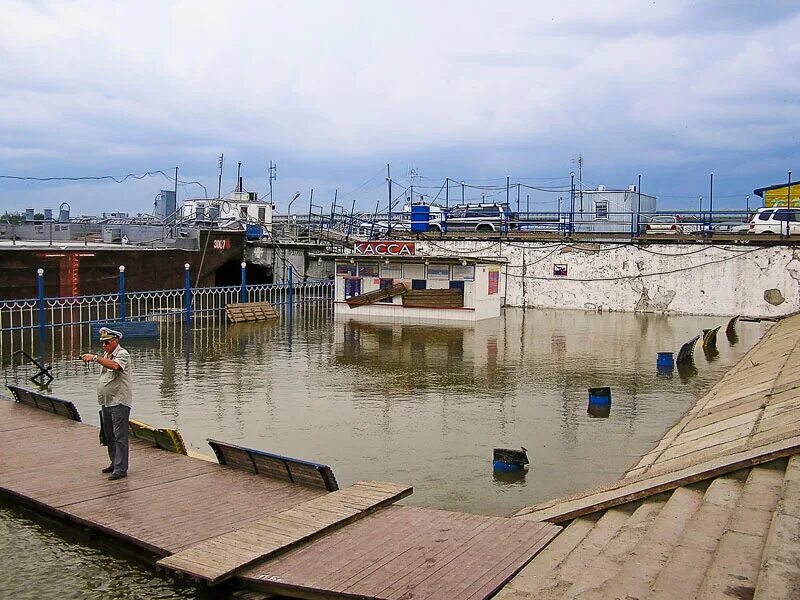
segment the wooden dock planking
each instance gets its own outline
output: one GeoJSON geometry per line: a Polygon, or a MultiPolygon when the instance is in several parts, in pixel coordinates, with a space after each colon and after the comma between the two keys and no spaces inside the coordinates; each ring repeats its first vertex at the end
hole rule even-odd
{"type": "Polygon", "coordinates": [[[529,561],[560,529],[541,529],[541,523],[528,523],[534,527],[519,527],[523,520],[470,515],[410,507],[392,506],[326,536],[271,560],[246,569],[239,574],[246,583],[267,591],[306,598],[332,598],[346,596],[393,599],[408,598],[422,599],[487,598],[529,561]],[[309,564],[316,565],[312,571],[307,568],[309,564]]]}
{"type": "Polygon", "coordinates": [[[252,563],[343,526],[411,493],[412,487],[395,484],[384,484],[376,485],[369,482],[363,482],[346,489],[330,493],[253,523],[249,526],[205,541],[159,561],[159,565],[204,579],[211,584],[216,584],[233,576],[235,572],[252,563]],[[214,556],[214,561],[205,564],[205,568],[197,570],[198,556],[214,556]],[[214,552],[214,548],[236,548],[237,552],[214,552]]]}
{"type": "Polygon", "coordinates": [[[0,489],[48,511],[101,530],[162,555],[245,526],[254,521],[325,494],[322,490],[237,472],[217,464],[163,451],[136,440],[131,440],[131,470],[127,479],[111,482],[99,470],[108,464],[104,449],[99,445],[97,428],[43,412],[17,403],[0,402],[0,423],[30,423],[30,427],[3,430],[0,436],[0,489]],[[209,501],[208,490],[227,490],[209,501]],[[15,451],[24,440],[26,452],[15,451]]]}

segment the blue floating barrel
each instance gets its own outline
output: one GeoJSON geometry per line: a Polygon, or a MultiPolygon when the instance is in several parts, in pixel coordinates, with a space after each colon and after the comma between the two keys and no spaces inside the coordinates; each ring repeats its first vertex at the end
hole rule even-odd
{"type": "Polygon", "coordinates": [[[674,353],[670,352],[657,352],[657,367],[660,369],[669,369],[673,368],[674,364],[674,353]]]}
{"type": "Polygon", "coordinates": [[[501,471],[512,471],[527,468],[529,461],[526,448],[522,447],[519,449],[497,448],[493,449],[493,469],[501,471]]]}
{"type": "Polygon", "coordinates": [[[426,232],[429,230],[430,206],[426,205],[411,205],[411,232],[426,232]]]}
{"type": "Polygon", "coordinates": [[[609,387],[588,388],[589,396],[589,405],[611,405],[611,388],[609,387]]]}

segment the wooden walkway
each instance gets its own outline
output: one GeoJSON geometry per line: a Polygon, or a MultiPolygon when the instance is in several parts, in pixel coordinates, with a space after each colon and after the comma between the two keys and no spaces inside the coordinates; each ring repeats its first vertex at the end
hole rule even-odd
{"type": "Polygon", "coordinates": [[[261,591],[303,598],[336,598],[344,596],[381,599],[489,598],[555,536],[561,528],[547,523],[387,505],[411,491],[411,487],[386,483],[362,482],[335,492],[260,475],[156,448],[141,440],[131,440],[131,469],[127,478],[111,482],[99,471],[108,463],[94,427],[18,403],[0,399],[0,493],[41,510],[100,531],[152,553],[161,566],[213,584],[234,577],[261,591]]]}
{"type": "Polygon", "coordinates": [[[800,360],[800,316],[780,321],[626,476],[618,482],[521,510],[516,518],[568,523],[563,532],[495,597],[499,600],[636,598],[642,600],[682,598],[723,599],[755,598],[788,600],[800,598],[800,360]]]}

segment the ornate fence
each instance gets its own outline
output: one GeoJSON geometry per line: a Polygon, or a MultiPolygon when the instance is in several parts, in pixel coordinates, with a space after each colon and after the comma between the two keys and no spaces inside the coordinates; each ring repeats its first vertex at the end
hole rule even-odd
{"type": "Polygon", "coordinates": [[[45,358],[47,347],[90,347],[91,324],[127,321],[150,321],[187,330],[192,320],[217,320],[227,304],[241,302],[269,302],[280,309],[292,311],[295,307],[313,305],[332,306],[334,283],[328,280],[298,283],[269,284],[247,285],[243,267],[242,284],[233,286],[200,288],[191,288],[187,271],[185,288],[179,289],[127,292],[125,288],[124,268],[120,268],[120,287],[118,293],[83,296],[45,298],[43,292],[43,271],[39,272],[39,298],[0,301],[0,364],[5,364],[12,355],[20,350],[45,358]]]}

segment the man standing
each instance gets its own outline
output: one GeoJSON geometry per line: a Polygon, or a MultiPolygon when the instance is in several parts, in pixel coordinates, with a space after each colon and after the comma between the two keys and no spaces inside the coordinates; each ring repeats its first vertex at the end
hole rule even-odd
{"type": "Polygon", "coordinates": [[[118,344],[122,336],[121,332],[102,326],[99,337],[104,352],[102,356],[94,354],[85,354],[81,357],[84,362],[96,362],[102,367],[97,388],[98,401],[101,406],[102,426],[106,441],[108,453],[111,462],[108,467],[102,469],[102,473],[111,473],[109,480],[117,480],[127,476],[129,451],[128,433],[129,429],[129,418],[132,402],[132,365],[128,351],[118,344]]]}

